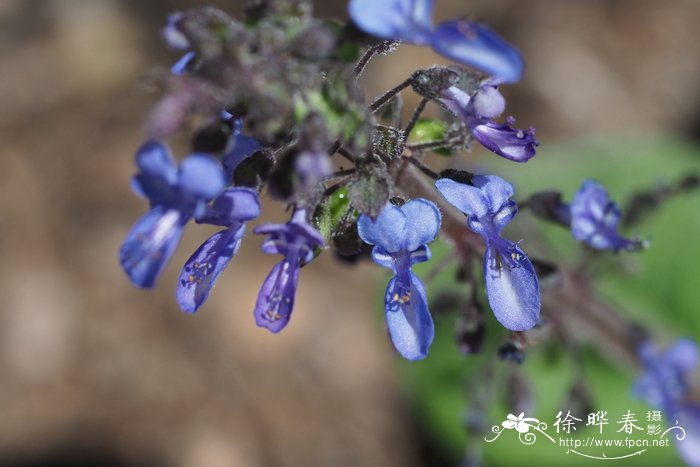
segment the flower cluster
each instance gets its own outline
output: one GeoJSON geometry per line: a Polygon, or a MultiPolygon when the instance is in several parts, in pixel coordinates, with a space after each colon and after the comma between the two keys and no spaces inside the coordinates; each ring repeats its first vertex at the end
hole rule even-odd
{"type": "MultiPolygon", "coordinates": [[[[435,335],[426,288],[412,267],[431,258],[429,244],[437,238],[451,205],[466,215],[466,223],[451,221],[470,244],[448,259],[469,270],[475,252],[483,253],[483,274],[466,274],[462,280],[470,284],[470,309],[481,309],[483,290],[496,320],[507,330],[523,332],[540,324],[540,285],[534,264],[518,243],[503,237],[503,231],[518,212],[513,185],[498,176],[444,169],[440,174],[425,165],[424,154],[434,149],[455,158],[475,140],[488,151],[521,164],[535,157],[539,143],[533,129],[516,130],[512,116],[500,121],[507,104],[498,87],[520,80],[524,67],[520,53],[485,25],[464,19],[432,25],[433,0],[349,0],[351,23],[383,41],[370,43],[351,26],[313,17],[308,0],[279,0],[272,2],[249,2],[242,22],[212,7],[173,13],[162,31],[166,42],[181,55],[168,73],[167,91],[150,114],[148,129],[151,140],[138,150],[133,189],[150,202],[150,209],[129,232],[120,252],[121,263],[130,280],[139,287],[153,287],[176,248],[188,221],[219,227],[186,261],[177,280],[176,299],[182,311],[192,314],[205,304],[212,290],[240,248],[249,225],[261,214],[261,196],[284,203],[292,214],[287,222],[258,225],[251,230],[264,237],[262,252],[282,256],[262,283],[253,311],[256,324],[276,334],[289,325],[301,269],[325,249],[334,248],[337,255],[353,261],[367,256],[370,244],[373,262],[391,271],[384,299],[386,323],[393,346],[406,360],[425,359],[435,335]],[[458,64],[416,70],[407,80],[366,104],[359,77],[370,58],[391,52],[398,41],[428,46],[458,64]],[[162,140],[172,134],[192,131],[192,153],[176,165],[162,140]],[[401,92],[410,89],[422,98],[406,126],[401,125],[401,92]],[[422,182],[411,164],[433,180],[436,191],[426,183],[426,193],[413,189],[422,182]],[[422,117],[427,104],[444,110],[438,120],[422,117]]],[[[587,181],[569,206],[557,198],[550,208],[578,239],[598,249],[633,250],[639,243],[616,234],[620,213],[601,186],[587,181]]],[[[483,316],[479,313],[479,329],[484,330],[483,316]]]]}
{"type": "Polygon", "coordinates": [[[141,287],[154,287],[157,278],[177,247],[185,225],[193,216],[202,214],[206,209],[206,203],[218,195],[224,188],[224,174],[218,162],[209,156],[202,154],[194,154],[184,159],[178,168],[173,161],[169,152],[163,144],[155,141],[149,141],[140,148],[135,159],[140,171],[133,179],[132,186],[135,192],[150,201],[151,209],[136,224],[128,235],[120,250],[120,262],[133,283],[141,287]]]}

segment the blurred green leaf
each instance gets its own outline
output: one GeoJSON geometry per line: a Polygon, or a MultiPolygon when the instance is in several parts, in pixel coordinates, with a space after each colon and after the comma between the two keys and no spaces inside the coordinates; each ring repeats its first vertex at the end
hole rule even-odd
{"type": "MultiPolygon", "coordinates": [[[[414,127],[408,139],[408,144],[412,145],[439,141],[445,139],[447,131],[449,127],[444,121],[428,118],[420,118],[414,127]]],[[[452,154],[451,150],[447,148],[442,148],[434,150],[435,153],[448,156],[452,154]]]]}
{"type": "MultiPolygon", "coordinates": [[[[700,192],[672,199],[628,235],[637,233],[651,241],[650,250],[635,254],[602,254],[595,284],[602,296],[625,316],[649,327],[666,342],[682,334],[700,340],[700,289],[696,286],[700,271],[700,214],[700,192]]],[[[700,170],[700,151],[698,147],[674,138],[621,138],[613,140],[586,141],[566,146],[543,145],[537,157],[526,164],[514,166],[512,162],[492,157],[483,159],[483,164],[490,167],[483,173],[497,173],[515,184],[518,199],[523,199],[533,192],[549,188],[561,190],[568,201],[584,179],[596,178],[609,189],[611,198],[621,204],[634,192],[663,180],[673,182],[688,172],[700,170]]],[[[482,355],[469,358],[460,355],[453,341],[453,319],[440,316],[437,325],[437,334],[428,358],[421,362],[400,362],[399,367],[421,423],[435,445],[456,461],[462,457],[467,436],[463,424],[467,400],[472,390],[482,383],[480,370],[507,333],[490,316],[487,325],[488,340],[482,355]]],[[[592,346],[583,351],[584,375],[595,409],[608,411],[609,424],[599,438],[622,439],[616,423],[627,410],[631,410],[645,427],[648,406],[631,396],[630,387],[636,376],[632,369],[621,368],[592,346]]],[[[522,368],[532,386],[534,411],[526,414],[548,423],[551,435],[557,411],[563,410],[575,372],[573,360],[562,351],[553,358],[545,348],[529,351],[522,368]]],[[[596,461],[566,453],[567,447],[554,446],[541,436],[531,447],[521,444],[514,431],[491,443],[481,442],[487,465],[587,466],[596,461]]],[[[520,213],[505,236],[525,238],[524,248],[532,255],[532,249],[539,250],[548,259],[572,264],[586,254],[565,229],[535,222],[527,213],[520,213]],[[551,243],[555,249],[547,257],[544,243],[551,243]],[[514,227],[522,229],[513,234],[514,227]]],[[[675,447],[651,447],[635,460],[606,461],[604,465],[681,465],[675,447]]],[[[455,286],[448,270],[428,285],[428,294],[455,286]]],[[[488,426],[499,425],[510,410],[500,401],[491,408],[488,426]]],[[[494,390],[502,394],[509,389],[503,385],[502,374],[509,363],[496,362],[496,379],[494,390]]],[[[590,454],[614,456],[632,451],[619,448],[600,448],[590,454]]],[[[435,261],[450,252],[446,246],[432,243],[435,261]]],[[[589,427],[580,427],[575,437],[585,438],[599,433],[589,427]]],[[[419,276],[429,269],[430,265],[417,265],[419,276]]],[[[585,420],[586,414],[574,414],[585,420]]]]}

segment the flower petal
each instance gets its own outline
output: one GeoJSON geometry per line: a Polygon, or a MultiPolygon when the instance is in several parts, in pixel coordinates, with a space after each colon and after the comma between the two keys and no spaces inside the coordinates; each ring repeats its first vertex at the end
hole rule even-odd
{"type": "Polygon", "coordinates": [[[260,202],[257,194],[255,190],[243,187],[234,187],[226,190],[213,201],[211,208],[208,209],[204,215],[197,219],[197,222],[225,226],[232,226],[236,224],[249,221],[259,216],[260,212],[260,202]]]}
{"type": "Polygon", "coordinates": [[[480,87],[473,99],[473,103],[474,111],[478,116],[489,119],[496,118],[504,112],[506,104],[503,96],[498,90],[497,85],[491,84],[485,84],[480,87]]]}
{"type": "Polygon", "coordinates": [[[481,190],[488,200],[490,208],[489,209],[493,214],[497,214],[504,206],[510,202],[510,198],[514,195],[514,188],[510,183],[500,177],[493,175],[480,175],[473,177],[472,181],[473,185],[481,190]]]}
{"type": "Polygon", "coordinates": [[[475,116],[472,107],[469,105],[471,101],[471,96],[465,91],[456,86],[452,86],[442,91],[442,96],[444,97],[438,99],[440,103],[456,116],[464,121],[467,126],[471,126],[475,116]]]}
{"type": "Polygon", "coordinates": [[[431,251],[427,245],[421,245],[415,250],[410,254],[410,263],[411,265],[423,262],[430,260],[432,254],[431,251]]]}
{"type": "Polygon", "coordinates": [[[237,230],[227,229],[214,234],[205,243],[201,245],[187,261],[181,272],[176,293],[177,301],[184,312],[193,313],[206,301],[219,276],[239,249],[245,229],[242,224],[237,230]]]}
{"type": "Polygon", "coordinates": [[[435,239],[440,229],[441,219],[441,215],[439,210],[433,202],[422,198],[409,200],[400,208],[404,214],[407,220],[405,232],[407,237],[403,245],[407,251],[411,252],[428,243],[435,239]]]}
{"type": "Polygon", "coordinates": [[[445,22],[438,25],[433,34],[432,47],[439,53],[449,58],[466,65],[471,66],[505,82],[515,82],[519,80],[523,72],[524,62],[519,52],[512,46],[485,25],[471,21],[463,20],[445,22]]]}
{"type": "Polygon", "coordinates": [[[163,206],[156,206],[137,221],[122,245],[120,251],[120,263],[132,282],[137,286],[147,288],[153,287],[157,278],[171,257],[181,237],[187,219],[180,211],[173,209],[168,209],[163,206]]]}
{"type": "Polygon", "coordinates": [[[497,320],[506,328],[515,331],[523,331],[534,327],[538,322],[540,310],[540,294],[538,280],[532,264],[525,254],[518,246],[513,244],[515,251],[520,255],[516,261],[518,266],[510,267],[505,259],[496,257],[501,255],[496,249],[490,246],[487,248],[484,260],[484,275],[489,304],[497,320]]]}
{"type": "Polygon", "coordinates": [[[433,0],[351,0],[349,6],[349,14],[355,24],[361,29],[370,34],[386,39],[401,40],[416,44],[426,44],[430,42],[431,38],[433,0]]]}
{"type": "Polygon", "coordinates": [[[514,201],[510,200],[504,205],[494,214],[493,219],[493,223],[499,232],[510,222],[517,213],[518,209],[517,205],[514,201]]]}
{"type": "Polygon", "coordinates": [[[700,362],[700,351],[696,343],[690,339],[686,338],[676,340],[671,346],[666,349],[662,356],[663,364],[670,366],[680,373],[688,373],[694,370],[700,362]]]}
{"type": "Polygon", "coordinates": [[[400,208],[391,204],[387,203],[374,221],[369,216],[361,215],[358,221],[358,233],[361,239],[365,242],[372,245],[378,245],[384,248],[387,253],[395,253],[403,249],[407,220],[406,216],[400,208]]]}
{"type": "Polygon", "coordinates": [[[490,206],[490,202],[482,191],[477,187],[457,182],[448,178],[441,178],[436,181],[435,185],[437,189],[445,199],[447,201],[459,210],[468,215],[480,218],[484,216],[489,212],[490,206]]]}
{"type": "Polygon", "coordinates": [[[378,245],[375,245],[372,250],[371,255],[373,261],[377,264],[381,266],[395,271],[395,261],[393,256],[386,252],[384,248],[378,245]]]}
{"type": "Polygon", "coordinates": [[[274,333],[281,331],[288,324],[293,308],[299,273],[298,265],[285,260],[275,265],[265,280],[258,295],[254,311],[255,320],[259,327],[263,327],[274,333]]]}
{"type": "Polygon", "coordinates": [[[398,352],[405,358],[409,360],[418,360],[426,357],[434,336],[434,325],[428,309],[426,295],[423,284],[417,276],[409,271],[410,284],[401,283],[396,276],[390,280],[386,290],[385,301],[387,326],[393,343],[398,352]]]}
{"type": "Polygon", "coordinates": [[[250,136],[240,135],[240,129],[237,133],[234,128],[234,135],[231,149],[223,156],[223,165],[227,172],[227,173],[232,174],[241,162],[246,159],[261,148],[261,144],[254,138],[250,136]]]}
{"type": "Polygon", "coordinates": [[[514,129],[508,124],[502,123],[495,123],[490,121],[476,126],[472,130],[472,134],[475,139],[486,148],[498,155],[516,162],[526,162],[536,155],[536,147],[540,144],[534,135],[534,129],[530,129],[526,131],[514,129]]]}
{"type": "Polygon", "coordinates": [[[189,65],[194,59],[196,56],[195,52],[191,51],[184,54],[176,63],[172,65],[171,69],[171,73],[175,75],[182,75],[186,72],[189,65]]]}
{"type": "Polygon", "coordinates": [[[177,168],[173,160],[167,147],[158,141],[152,140],[143,144],[136,153],[136,164],[144,175],[161,179],[168,184],[174,184],[177,180],[177,168]]]}
{"type": "Polygon", "coordinates": [[[163,37],[170,47],[177,49],[186,49],[190,47],[190,43],[187,37],[183,34],[179,28],[179,22],[183,19],[184,15],[180,12],[177,12],[169,15],[166,25],[162,30],[163,37]]]}
{"type": "Polygon", "coordinates": [[[220,163],[214,158],[210,156],[202,154],[195,154],[186,158],[181,162],[178,182],[180,187],[188,193],[194,196],[209,199],[216,197],[225,187],[225,180],[223,171],[220,163]]]}

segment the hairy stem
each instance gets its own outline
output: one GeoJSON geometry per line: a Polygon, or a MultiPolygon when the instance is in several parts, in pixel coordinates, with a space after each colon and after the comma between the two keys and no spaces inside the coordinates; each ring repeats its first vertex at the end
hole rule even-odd
{"type": "Polygon", "coordinates": [[[389,101],[393,97],[407,87],[412,83],[413,77],[409,77],[408,79],[396,86],[377,98],[367,107],[370,112],[375,112],[389,101]]]}

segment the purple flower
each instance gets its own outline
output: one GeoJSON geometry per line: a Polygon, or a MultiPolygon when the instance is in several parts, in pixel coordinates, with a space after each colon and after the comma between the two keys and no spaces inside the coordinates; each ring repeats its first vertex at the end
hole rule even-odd
{"type": "Polygon", "coordinates": [[[570,205],[571,221],[571,231],[574,238],[596,249],[608,249],[616,252],[620,250],[632,251],[641,249],[646,246],[643,241],[624,238],[617,233],[617,227],[621,216],[620,209],[613,201],[609,200],[608,193],[602,185],[592,180],[586,180],[582,185],[580,189],[575,195],[570,205]]]}
{"type": "Polygon", "coordinates": [[[470,131],[475,139],[487,149],[505,158],[518,162],[526,162],[536,154],[536,147],[540,144],[534,135],[535,131],[532,127],[526,131],[511,128],[515,122],[514,117],[508,117],[505,123],[497,123],[492,120],[499,116],[505,109],[505,100],[498,90],[499,81],[487,80],[479,88],[473,96],[456,86],[451,86],[442,92],[443,97],[438,100],[451,112],[462,120],[470,131]]]}
{"type": "Polygon", "coordinates": [[[700,360],[700,351],[697,346],[692,340],[686,338],[677,340],[662,353],[651,342],[646,342],[639,348],[639,355],[644,367],[644,371],[634,384],[633,392],[653,407],[662,410],[670,424],[676,423],[685,430],[685,440],[681,437],[675,437],[680,442],[676,443],[679,453],[688,465],[696,466],[700,465],[700,407],[686,401],[691,373],[696,369],[700,360]]]}
{"type": "Polygon", "coordinates": [[[400,207],[390,204],[385,206],[374,221],[364,214],[358,219],[358,232],[363,241],[373,245],[372,258],[378,265],[391,269],[395,274],[388,284],[385,296],[385,305],[387,325],[394,346],[405,359],[414,360],[425,358],[434,337],[434,326],[428,307],[424,285],[411,269],[413,264],[426,261],[430,258],[430,251],[426,244],[435,239],[440,227],[441,215],[434,203],[424,199],[413,199],[400,207]]]}
{"type": "Polygon", "coordinates": [[[512,185],[498,176],[473,176],[472,185],[462,184],[447,178],[437,179],[436,186],[438,190],[447,201],[468,216],[467,224],[469,228],[483,237],[487,246],[484,261],[484,275],[489,303],[498,321],[509,330],[523,331],[531,328],[537,324],[540,311],[540,296],[538,280],[530,260],[517,244],[501,237],[501,231],[517,213],[517,204],[510,199],[514,193],[512,185]]]}
{"type": "Polygon", "coordinates": [[[218,196],[204,214],[196,219],[198,223],[206,223],[227,228],[214,234],[194,252],[185,264],[180,275],[176,294],[178,302],[182,310],[189,313],[195,312],[207,299],[219,276],[239,249],[243,237],[245,233],[245,223],[257,217],[260,212],[260,204],[256,192],[250,188],[235,187],[228,189],[218,196]]]}
{"type": "Polygon", "coordinates": [[[367,33],[386,39],[399,40],[419,45],[430,45],[437,52],[453,60],[478,69],[505,82],[514,82],[520,80],[525,65],[518,51],[483,24],[467,20],[447,21],[433,28],[432,21],[433,0],[351,0],[349,4],[349,13],[355,24],[367,33]]]}
{"type": "Polygon", "coordinates": [[[315,248],[324,244],[322,236],[308,222],[308,214],[306,209],[295,209],[291,219],[287,224],[266,224],[258,227],[253,231],[258,234],[266,234],[270,236],[262,243],[262,251],[269,254],[280,254],[284,256],[283,260],[275,265],[265,280],[258,295],[254,311],[254,315],[258,326],[263,327],[274,333],[281,331],[288,323],[292,312],[298,280],[300,266],[313,260],[315,248]]]}
{"type": "Polygon", "coordinates": [[[206,203],[218,195],[224,188],[224,175],[220,164],[208,155],[194,154],[184,159],[178,168],[174,163],[167,148],[161,142],[151,141],[143,145],[136,154],[136,163],[141,171],[133,177],[132,187],[136,193],[150,201],[152,209],[135,224],[120,249],[120,262],[132,282],[139,287],[152,287],[179,242],[184,226],[192,216],[205,212],[206,203]]]}

